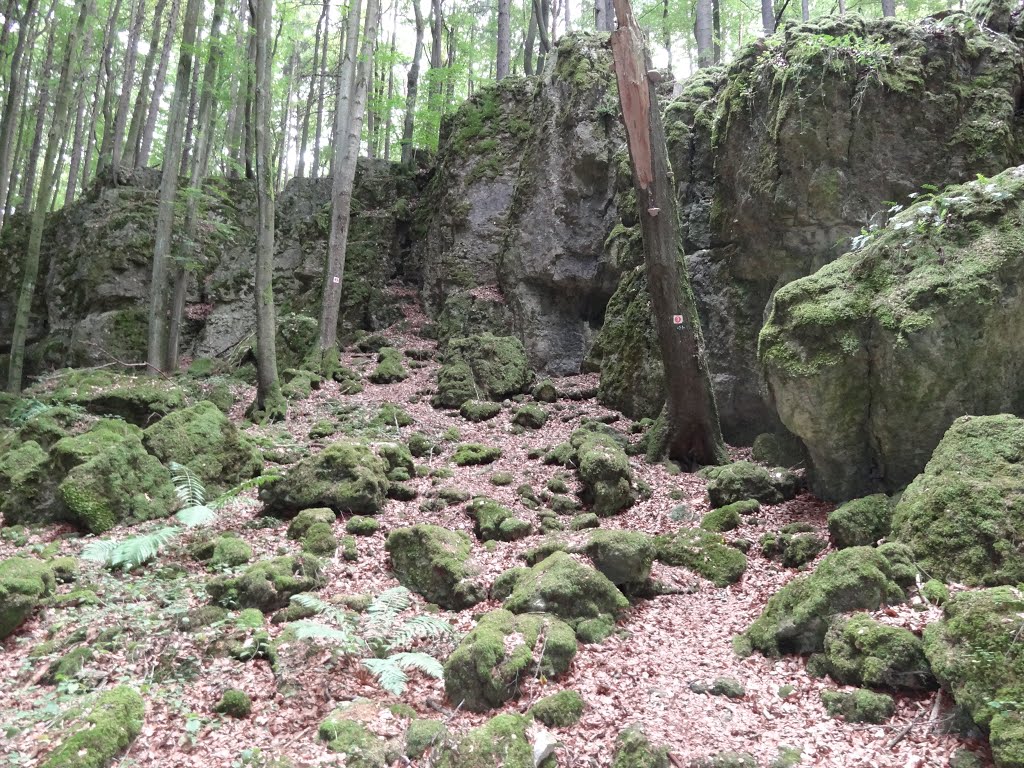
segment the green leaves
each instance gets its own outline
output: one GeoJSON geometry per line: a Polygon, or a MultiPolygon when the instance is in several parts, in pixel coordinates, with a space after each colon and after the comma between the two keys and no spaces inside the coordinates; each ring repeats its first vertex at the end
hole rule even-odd
{"type": "Polygon", "coordinates": [[[405,670],[416,669],[436,679],[443,679],[443,667],[439,661],[426,653],[410,652],[393,654],[385,659],[362,659],[362,665],[374,675],[381,687],[390,693],[400,695],[406,690],[408,677],[405,670]]]}
{"type": "Polygon", "coordinates": [[[175,525],[158,529],[148,534],[132,537],[122,541],[102,540],[92,542],[83,549],[81,557],[86,560],[101,562],[112,568],[120,567],[127,571],[153,559],[168,542],[179,536],[183,529],[175,525]]]}

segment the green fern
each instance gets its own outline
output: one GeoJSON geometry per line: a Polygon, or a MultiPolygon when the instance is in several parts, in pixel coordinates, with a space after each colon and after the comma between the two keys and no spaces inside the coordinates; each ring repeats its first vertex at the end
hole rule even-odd
{"type": "Polygon", "coordinates": [[[180,535],[183,529],[176,526],[170,526],[157,529],[151,533],[131,537],[120,542],[108,540],[104,540],[92,542],[83,549],[81,557],[87,560],[101,562],[112,568],[120,567],[126,571],[143,564],[154,558],[167,543],[180,535]]]}
{"type": "Polygon", "coordinates": [[[206,498],[206,491],[201,481],[195,473],[185,465],[171,461],[168,466],[172,473],[172,482],[175,486],[176,494],[184,507],[200,507],[205,506],[206,498]]]}
{"type": "Polygon", "coordinates": [[[410,618],[394,631],[388,645],[388,651],[407,646],[417,639],[448,640],[454,639],[456,633],[454,627],[447,621],[438,617],[422,615],[410,618]]]}
{"type": "Polygon", "coordinates": [[[417,669],[426,674],[437,679],[443,679],[443,667],[438,660],[425,653],[407,652],[394,654],[384,659],[373,658],[361,660],[362,665],[371,672],[385,690],[395,695],[400,695],[406,690],[408,678],[406,673],[407,669],[417,669]]]}
{"type": "Polygon", "coordinates": [[[360,652],[364,652],[366,648],[365,642],[356,634],[351,626],[345,623],[341,624],[338,628],[317,622],[303,620],[291,624],[295,629],[297,638],[301,640],[310,639],[325,640],[338,647],[347,655],[353,655],[360,652]]]}

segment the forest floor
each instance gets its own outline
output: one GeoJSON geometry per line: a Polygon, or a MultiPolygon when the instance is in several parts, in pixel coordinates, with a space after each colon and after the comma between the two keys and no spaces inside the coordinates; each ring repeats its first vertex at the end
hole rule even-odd
{"type": "MultiPolygon", "coordinates": [[[[616,734],[637,721],[654,742],[669,746],[676,766],[721,751],[747,751],[768,767],[784,746],[799,749],[805,766],[904,768],[946,765],[957,748],[967,746],[987,759],[984,746],[944,732],[952,702],[932,692],[897,696],[897,713],[883,725],[850,724],[828,717],[818,694],[835,683],[808,675],[801,657],[738,659],[730,641],[758,616],[767,599],[798,573],[763,558],[755,542],[742,580],[722,589],[683,569],[655,565],[654,576],[686,592],[633,603],[611,639],[581,647],[568,674],[559,680],[527,680],[522,697],[485,716],[459,710],[445,699],[443,682],[416,673],[401,698],[386,693],[355,663],[336,659],[328,646],[311,645],[313,654],[285,687],[265,660],[242,661],[210,654],[203,634],[177,631],[177,618],[207,601],[202,585],[211,572],[185,555],[190,533],[153,563],[123,575],[83,561],[80,578],[99,595],[99,604],[52,607],[38,613],[0,647],[0,765],[35,766],[60,738],[65,715],[83,689],[126,682],[142,689],[147,712],[142,733],[116,766],[258,766],[271,757],[289,757],[297,767],[343,764],[317,737],[317,725],[339,704],[360,697],[412,706],[421,717],[443,720],[457,734],[500,712],[524,712],[536,699],[562,689],[577,690],[587,706],[579,724],[555,731],[562,744],[557,753],[559,766],[610,766],[616,734]],[[106,628],[121,627],[120,641],[88,664],[78,684],[46,684],[47,659],[28,656],[41,642],[86,627],[86,644],[106,628]],[[226,687],[243,688],[254,700],[250,718],[238,720],[215,714],[214,705],[226,687]],[[739,700],[695,692],[689,686],[723,676],[737,678],[747,691],[739,700]],[[186,578],[162,578],[170,563],[187,568],[186,578]]],[[[319,595],[376,594],[396,585],[383,544],[389,530],[423,521],[472,534],[472,522],[461,504],[430,512],[420,510],[421,500],[442,485],[497,499],[525,520],[537,521],[514,490],[525,482],[539,489],[556,474],[576,483],[567,472],[527,457],[530,449],[562,443],[585,418],[614,417],[594,399],[558,400],[544,429],[515,433],[507,411],[480,425],[429,405],[438,363],[429,360],[399,384],[375,385],[365,379],[375,364],[374,355],[349,352],[343,362],[364,374],[364,392],[345,396],[332,381],[291,407],[285,425],[244,427],[248,433],[307,444],[310,425],[351,404],[372,412],[384,401],[401,405],[416,423],[394,431],[394,437],[419,431],[435,437],[457,429],[461,440],[500,446],[503,457],[488,466],[459,467],[450,461],[452,447],[420,462],[453,472],[451,479],[413,478],[420,497],[410,502],[388,501],[375,535],[357,538],[358,561],[347,562],[338,554],[327,562],[328,583],[319,595]],[[489,481],[498,471],[512,474],[514,482],[500,488],[489,481]]],[[[709,507],[702,478],[631,458],[634,474],[651,485],[654,494],[617,516],[601,520],[601,527],[663,533],[696,524],[709,507]],[[678,522],[680,506],[690,507],[689,521],[678,522]]],[[[298,543],[286,538],[286,520],[264,528],[255,491],[248,491],[221,509],[214,528],[235,531],[253,547],[257,558],[299,552],[298,543]]],[[[768,508],[725,537],[752,540],[794,521],[808,522],[825,536],[828,505],[807,494],[768,508]]],[[[540,534],[488,548],[474,538],[474,562],[488,583],[502,571],[522,563],[520,554],[543,539],[540,534]]],[[[426,318],[410,300],[405,321],[384,332],[399,349],[433,347],[417,333],[426,318]]],[[[918,631],[939,612],[909,605],[876,611],[877,619],[918,631]]],[[[69,536],[66,526],[36,530],[30,544],[61,540],[61,554],[78,555],[87,540],[69,536]]],[[[492,600],[462,612],[442,612],[462,633],[469,630],[479,615],[500,605],[492,600]]],[[[384,710],[370,725],[382,737],[400,736],[407,721],[384,710]]],[[[557,380],[560,392],[594,390],[595,375],[557,380]]],[[[233,415],[240,425],[253,390],[240,385],[233,415]]],[[[0,559],[15,554],[15,546],[0,540],[0,559]]],[[[283,626],[267,623],[266,629],[276,638],[283,626]]],[[[629,421],[620,417],[614,426],[628,433],[629,421]]],[[[336,534],[344,536],[344,520],[337,521],[336,534]]]]}

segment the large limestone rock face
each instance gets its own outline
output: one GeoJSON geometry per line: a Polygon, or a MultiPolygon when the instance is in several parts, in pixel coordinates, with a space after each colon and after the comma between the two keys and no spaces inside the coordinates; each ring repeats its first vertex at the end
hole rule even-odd
{"type": "MultiPolygon", "coordinates": [[[[1024,82],[1021,51],[1012,38],[981,27],[967,14],[952,13],[941,19],[910,23],[847,16],[790,27],[747,48],[727,70],[703,71],[687,82],[682,95],[664,108],[670,155],[678,186],[688,266],[703,325],[726,439],[745,442],[777,426],[775,414],[762,395],[755,346],[769,300],[777,289],[824,266],[848,250],[850,240],[892,201],[904,203],[924,186],[966,181],[979,172],[990,176],[1024,159],[1024,126],[1016,115],[1024,82]]],[[[640,416],[650,416],[662,401],[626,382],[601,386],[610,405],[623,405],[640,416]]],[[[640,328],[604,346],[604,361],[637,354],[628,350],[651,335],[640,328]]],[[[612,303],[625,307],[649,301],[634,279],[619,290],[631,292],[612,303]]]]}
{"type": "MultiPolygon", "coordinates": [[[[138,361],[145,358],[147,314],[159,176],[159,170],[121,171],[117,187],[100,182],[74,203],[50,216],[44,233],[40,273],[29,332],[29,369],[91,365],[117,360],[138,361]]],[[[245,180],[211,179],[205,190],[199,235],[192,249],[182,239],[174,242],[175,253],[188,258],[192,269],[182,330],[183,351],[199,356],[220,355],[248,337],[254,329],[253,298],[254,233],[256,225],[255,189],[245,180]]],[[[340,324],[343,329],[383,327],[397,318],[397,312],[384,293],[385,284],[398,274],[404,200],[416,192],[387,162],[361,160],[357,174],[340,324]]],[[[278,198],[274,288],[280,315],[295,312],[317,316],[329,224],[330,180],[292,179],[278,198]]],[[[27,219],[16,214],[0,236],[0,356],[8,350],[20,281],[20,262],[28,236],[27,219]]],[[[183,232],[183,221],[179,221],[175,232],[183,232]]]]}
{"type": "Polygon", "coordinates": [[[803,439],[811,455],[813,489],[826,498],[845,499],[876,491],[893,492],[906,485],[921,471],[950,424],[961,415],[1024,414],[1024,358],[1020,354],[1024,324],[1024,302],[1020,282],[1024,264],[1024,167],[1017,167],[991,178],[945,189],[895,216],[885,227],[869,234],[866,244],[808,277],[791,283],[776,294],[760,342],[760,356],[772,396],[787,427],[803,439]]]}
{"type": "Polygon", "coordinates": [[[601,322],[605,306],[617,283],[620,268],[605,255],[604,241],[616,220],[617,151],[623,142],[607,36],[571,35],[560,40],[541,79],[508,79],[473,96],[453,118],[443,139],[436,170],[420,205],[418,230],[423,233],[414,251],[415,267],[422,274],[424,302],[428,313],[437,319],[442,341],[486,330],[503,336],[512,331],[523,339],[532,367],[546,373],[578,373],[601,322]]]}

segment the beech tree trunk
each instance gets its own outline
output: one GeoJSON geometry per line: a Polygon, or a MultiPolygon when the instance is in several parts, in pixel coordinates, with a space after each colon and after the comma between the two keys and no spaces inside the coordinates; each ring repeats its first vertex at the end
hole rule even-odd
{"type": "Polygon", "coordinates": [[[697,50],[697,64],[698,68],[710,67],[714,62],[713,25],[713,15],[712,0],[696,0],[696,18],[694,28],[697,50]]]}
{"type": "Polygon", "coordinates": [[[896,13],[896,4],[895,0],[881,0],[883,17],[895,17],[896,13]]]}
{"type": "Polygon", "coordinates": [[[42,236],[48,206],[54,194],[55,180],[56,156],[60,143],[66,135],[72,86],[80,59],[78,50],[85,26],[93,8],[93,0],[79,0],[77,21],[69,30],[49,128],[38,193],[32,212],[28,242],[21,269],[21,280],[12,337],[7,386],[9,392],[17,394],[21,391],[24,369],[24,359],[28,327],[38,274],[42,236]]]}
{"type": "MultiPolygon", "coordinates": [[[[337,330],[350,220],[352,196],[370,74],[373,64],[373,53],[380,16],[380,0],[368,0],[363,35],[362,50],[353,87],[350,116],[347,122],[347,133],[336,136],[336,149],[344,148],[341,154],[341,162],[334,166],[332,185],[332,211],[327,263],[324,275],[319,345],[321,371],[331,371],[337,364],[337,330]]],[[[345,121],[337,121],[338,125],[345,121]]]]}
{"type": "Polygon", "coordinates": [[[324,33],[322,39],[322,52],[318,69],[318,83],[317,112],[311,172],[312,179],[318,178],[320,171],[320,156],[322,135],[324,120],[325,95],[327,79],[327,59],[328,43],[330,38],[329,19],[329,0],[324,0],[324,33]]]}
{"type": "Polygon", "coordinates": [[[418,94],[419,75],[424,35],[424,21],[419,5],[419,0],[412,0],[415,17],[416,37],[413,57],[407,77],[407,87],[406,102],[402,138],[402,152],[401,161],[403,166],[411,167],[414,155],[413,139],[416,103],[418,94]]]}
{"type": "Polygon", "coordinates": [[[388,68],[388,72],[386,96],[386,117],[384,130],[383,153],[384,159],[391,161],[391,150],[393,134],[393,116],[394,110],[392,106],[394,97],[394,60],[396,51],[397,23],[397,13],[396,11],[390,46],[390,60],[391,64],[388,68]]]}
{"type": "Polygon", "coordinates": [[[170,11],[161,54],[153,87],[152,96],[140,139],[139,149],[136,158],[136,167],[142,168],[148,164],[158,115],[161,109],[161,104],[166,81],[166,76],[169,65],[171,51],[177,26],[177,17],[180,7],[179,0],[172,0],[170,11]]]}
{"type": "Polygon", "coordinates": [[[114,35],[120,26],[120,20],[121,0],[114,0],[107,27],[104,33],[100,71],[103,77],[104,89],[104,95],[102,100],[103,116],[103,137],[100,145],[99,158],[100,167],[110,169],[113,138],[115,80],[113,71],[114,41],[114,35]]]}
{"type": "Polygon", "coordinates": [[[140,79],[139,89],[137,94],[130,123],[124,143],[123,164],[129,167],[136,167],[139,146],[141,139],[141,135],[146,116],[150,83],[155,62],[157,58],[164,11],[167,0],[158,0],[154,10],[152,31],[148,43],[148,50],[144,61],[140,79]]]}
{"type": "Polygon", "coordinates": [[[35,194],[35,183],[40,152],[43,152],[43,139],[50,96],[49,91],[53,65],[57,24],[55,20],[55,15],[51,12],[49,25],[44,22],[44,27],[49,26],[46,47],[46,55],[41,72],[40,83],[34,111],[35,115],[34,132],[21,182],[21,197],[23,205],[31,205],[35,194]]]}
{"type": "Polygon", "coordinates": [[[178,187],[178,173],[191,80],[191,75],[198,22],[202,9],[203,0],[187,0],[174,90],[168,113],[168,125],[164,150],[158,200],[154,251],[150,291],[147,361],[151,374],[163,370],[165,361],[168,319],[167,302],[167,273],[172,247],[175,200],[178,187]]]}
{"type": "Polygon", "coordinates": [[[537,60],[536,71],[539,76],[542,72],[546,55],[550,49],[550,42],[547,29],[547,25],[549,20],[550,9],[549,0],[533,0],[534,10],[537,16],[537,28],[539,35],[539,51],[537,60]]]}
{"type": "Polygon", "coordinates": [[[594,6],[596,30],[599,32],[611,32],[614,27],[614,6],[612,0],[595,0],[595,6],[594,6]]]}
{"type": "Polygon", "coordinates": [[[775,17],[773,0],[761,0],[761,6],[762,24],[765,36],[769,36],[775,32],[775,17]]]}
{"type": "Polygon", "coordinates": [[[296,177],[301,178],[305,176],[306,163],[305,158],[309,142],[310,124],[314,102],[314,95],[321,86],[321,78],[319,70],[319,54],[321,37],[324,27],[327,7],[326,2],[317,23],[315,32],[313,52],[306,102],[300,132],[300,144],[296,172],[296,177]]]}
{"type": "Polygon", "coordinates": [[[121,92],[119,96],[114,121],[111,158],[111,164],[116,180],[118,170],[121,166],[124,152],[125,132],[127,126],[131,92],[134,86],[135,70],[137,61],[138,45],[141,36],[145,13],[146,0],[137,0],[132,23],[128,38],[125,58],[121,92]]]}
{"type": "Polygon", "coordinates": [[[528,27],[524,43],[523,60],[524,74],[531,77],[534,73],[534,63],[533,59],[537,25],[537,14],[536,3],[531,0],[530,5],[530,14],[528,27]]]}
{"type": "Polygon", "coordinates": [[[496,70],[496,79],[500,81],[510,75],[511,55],[511,29],[510,12],[511,0],[498,0],[497,37],[496,70]]]}
{"type": "Polygon", "coordinates": [[[648,76],[651,66],[641,31],[634,18],[629,0],[615,0],[618,29],[611,35],[614,64],[638,204],[652,310],[665,371],[668,397],[662,415],[667,456],[689,467],[723,463],[726,458],[698,315],[686,272],[673,177],[668,163],[666,144],[654,83],[648,76]]]}
{"type": "Polygon", "coordinates": [[[0,230],[4,223],[7,194],[10,188],[13,169],[14,139],[19,123],[19,110],[25,81],[30,73],[27,66],[23,68],[22,61],[30,32],[30,26],[34,20],[36,0],[28,0],[23,14],[19,22],[18,35],[11,61],[11,75],[9,80],[8,93],[0,119],[0,207],[0,230]]]}
{"type": "Polygon", "coordinates": [[[276,354],[276,322],[272,280],[275,228],[274,180],[270,131],[271,119],[271,35],[273,0],[254,0],[255,9],[253,114],[254,142],[254,171],[257,189],[258,215],[255,273],[255,296],[257,347],[257,392],[251,415],[262,421],[279,421],[286,416],[287,405],[279,384],[276,354]]]}

